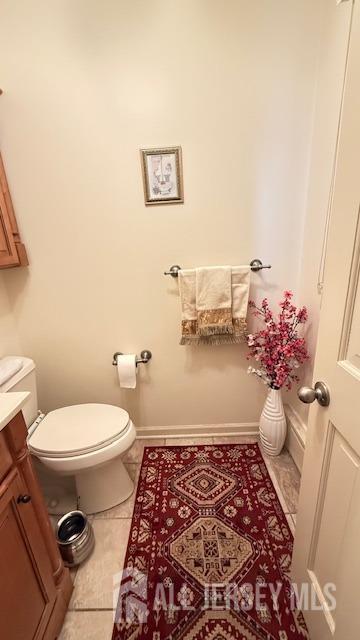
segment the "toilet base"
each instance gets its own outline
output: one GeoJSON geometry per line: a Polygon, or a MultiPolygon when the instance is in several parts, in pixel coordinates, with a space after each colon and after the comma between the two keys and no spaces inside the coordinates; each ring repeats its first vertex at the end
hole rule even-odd
{"type": "Polygon", "coordinates": [[[129,475],[120,456],[109,462],[77,473],[75,477],[78,498],[79,508],[87,514],[92,514],[109,509],[123,502],[130,497],[134,490],[134,484],[129,475]]]}

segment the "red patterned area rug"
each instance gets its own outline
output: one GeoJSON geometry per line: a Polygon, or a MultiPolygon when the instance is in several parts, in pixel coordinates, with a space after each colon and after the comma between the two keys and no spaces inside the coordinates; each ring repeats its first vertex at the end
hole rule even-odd
{"type": "Polygon", "coordinates": [[[296,609],[289,576],[293,542],[292,536],[257,443],[233,445],[154,447],[145,449],[135,504],[124,569],[120,585],[113,640],[303,640],[308,637],[302,614],[296,609]]]}

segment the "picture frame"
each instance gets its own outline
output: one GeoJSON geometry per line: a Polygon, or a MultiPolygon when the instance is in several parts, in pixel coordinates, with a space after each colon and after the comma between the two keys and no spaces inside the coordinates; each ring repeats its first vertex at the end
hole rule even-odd
{"type": "Polygon", "coordinates": [[[184,203],[183,187],[182,164],[182,151],[180,146],[145,149],[140,149],[144,189],[145,205],[174,204],[184,203]]]}

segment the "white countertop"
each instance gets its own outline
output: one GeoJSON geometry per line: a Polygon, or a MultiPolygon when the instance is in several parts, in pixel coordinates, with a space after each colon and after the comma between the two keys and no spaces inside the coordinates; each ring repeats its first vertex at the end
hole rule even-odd
{"type": "Polygon", "coordinates": [[[7,392],[5,393],[0,393],[0,431],[5,428],[10,421],[21,409],[24,405],[29,395],[29,392],[7,392]]]}

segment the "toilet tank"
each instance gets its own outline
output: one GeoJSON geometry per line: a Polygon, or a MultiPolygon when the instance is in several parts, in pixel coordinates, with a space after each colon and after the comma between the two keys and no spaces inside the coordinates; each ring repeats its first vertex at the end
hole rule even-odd
{"type": "Polygon", "coordinates": [[[1,359],[3,363],[14,358],[21,359],[23,363],[21,369],[2,385],[0,385],[0,392],[12,392],[27,391],[31,393],[22,409],[25,421],[28,428],[35,421],[38,416],[37,392],[36,381],[35,364],[33,360],[29,358],[20,356],[7,356],[1,359]]]}

